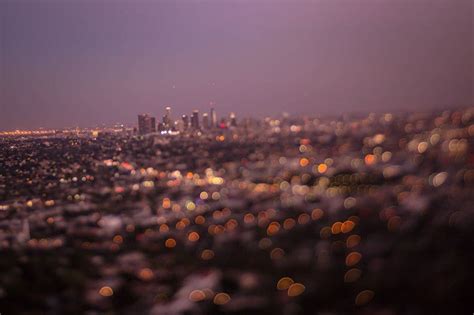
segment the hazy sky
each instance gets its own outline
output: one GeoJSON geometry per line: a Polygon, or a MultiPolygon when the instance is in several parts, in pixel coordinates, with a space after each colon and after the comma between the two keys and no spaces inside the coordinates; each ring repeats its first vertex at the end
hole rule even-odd
{"type": "Polygon", "coordinates": [[[473,89],[473,0],[329,0],[297,1],[220,0],[212,1],[178,0],[121,1],[37,0],[0,0],[0,130],[37,127],[90,126],[98,123],[135,122],[137,113],[147,112],[160,117],[166,104],[172,106],[175,117],[196,108],[202,111],[208,110],[210,101],[214,101],[219,115],[234,111],[240,116],[277,114],[286,111],[292,113],[342,113],[350,111],[379,111],[474,104],[473,89]]]}

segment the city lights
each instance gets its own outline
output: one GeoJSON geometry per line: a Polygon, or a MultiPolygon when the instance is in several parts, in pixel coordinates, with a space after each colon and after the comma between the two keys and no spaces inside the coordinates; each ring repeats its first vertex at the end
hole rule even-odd
{"type": "MultiPolygon", "coordinates": [[[[62,274],[55,282],[64,281],[77,294],[85,294],[84,307],[100,310],[115,310],[114,305],[129,305],[123,296],[133,299],[139,309],[172,314],[181,304],[193,315],[208,311],[251,313],[248,307],[266,315],[269,304],[285,310],[288,305],[296,305],[310,314],[313,301],[326,300],[337,315],[349,310],[379,310],[380,296],[387,298],[386,280],[400,287],[415,275],[399,273],[399,265],[417,267],[420,261],[426,265],[416,271],[430,284],[447,281],[443,273],[432,273],[438,262],[454,268],[463,256],[455,251],[461,241],[468,245],[471,217],[471,194],[467,193],[474,182],[474,173],[470,168],[472,153],[469,146],[474,116],[472,109],[465,109],[459,115],[473,117],[457,124],[436,111],[423,120],[425,128],[406,133],[407,121],[417,126],[417,114],[356,117],[335,122],[324,118],[290,117],[283,119],[219,119],[214,109],[207,116],[194,111],[187,125],[187,116],[175,122],[171,105],[167,106],[161,124],[144,128],[125,127],[120,133],[98,128],[98,134],[76,129],[73,133],[9,133],[1,136],[0,217],[0,248],[5,254],[2,259],[11,276],[21,288],[21,274],[15,271],[18,266],[29,266],[29,274],[38,279],[49,270],[62,274]],[[31,264],[34,256],[42,257],[41,268],[35,269],[31,264]],[[442,257],[442,250],[452,251],[451,258],[442,257]],[[437,256],[429,255],[436,249],[437,256]]],[[[450,287],[425,287],[423,291],[449,293],[450,287]]],[[[452,276],[461,285],[465,279],[462,272],[452,276]]],[[[0,276],[0,290],[11,285],[0,276]]],[[[67,298],[69,293],[58,291],[53,295],[67,298]]],[[[37,297],[54,294],[35,290],[37,297]]],[[[140,124],[154,122],[148,114],[140,124]]]]}

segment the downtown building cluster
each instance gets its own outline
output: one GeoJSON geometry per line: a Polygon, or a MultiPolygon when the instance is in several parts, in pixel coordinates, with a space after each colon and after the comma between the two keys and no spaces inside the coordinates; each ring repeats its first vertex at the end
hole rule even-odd
{"type": "Polygon", "coordinates": [[[203,113],[201,119],[199,110],[193,110],[192,114],[189,116],[185,114],[181,116],[181,119],[174,120],[171,113],[171,107],[165,107],[165,113],[162,117],[161,122],[156,122],[156,118],[148,114],[142,114],[138,115],[138,134],[143,135],[151,133],[172,134],[218,129],[226,129],[230,127],[237,127],[237,121],[235,113],[230,113],[228,118],[222,118],[218,120],[216,112],[214,108],[210,108],[210,113],[203,113]]]}

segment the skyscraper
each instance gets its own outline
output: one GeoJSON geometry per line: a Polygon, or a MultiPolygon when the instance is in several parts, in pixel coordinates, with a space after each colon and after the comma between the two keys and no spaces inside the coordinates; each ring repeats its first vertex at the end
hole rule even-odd
{"type": "Polygon", "coordinates": [[[202,122],[204,130],[205,129],[209,129],[210,127],[209,123],[209,118],[208,113],[203,113],[202,118],[202,122]]]}
{"type": "Polygon", "coordinates": [[[210,112],[211,126],[213,128],[215,128],[217,125],[217,116],[214,108],[211,108],[210,112]]]}
{"type": "Polygon", "coordinates": [[[142,135],[146,133],[146,123],[147,115],[143,114],[144,115],[138,115],[138,133],[142,135]]]}
{"type": "Polygon", "coordinates": [[[194,129],[199,129],[200,125],[199,122],[199,112],[198,110],[194,110],[191,117],[191,127],[194,129]]]}
{"type": "Polygon", "coordinates": [[[162,122],[158,122],[157,127],[157,131],[160,132],[164,131],[165,129],[165,128],[162,122]]]}
{"type": "Polygon", "coordinates": [[[168,129],[168,124],[167,117],[168,116],[164,115],[162,117],[162,123],[165,129],[168,129]]]}
{"type": "Polygon", "coordinates": [[[149,117],[149,122],[150,132],[156,132],[156,121],[155,117],[149,117]]]}
{"type": "Polygon", "coordinates": [[[171,111],[171,107],[167,106],[166,108],[165,106],[165,115],[164,113],[162,121],[166,128],[171,129],[172,125],[171,111]]]}
{"type": "Polygon", "coordinates": [[[229,116],[229,121],[230,119],[229,125],[233,127],[236,127],[237,125],[236,117],[235,113],[231,112],[229,116]]]}
{"type": "Polygon", "coordinates": [[[156,123],[155,118],[150,116],[147,114],[140,114],[142,115],[138,115],[138,130],[139,134],[143,135],[146,134],[157,131],[156,130],[156,123]]]}
{"type": "Polygon", "coordinates": [[[182,118],[184,130],[188,129],[189,125],[189,117],[186,115],[182,115],[182,118]]]}

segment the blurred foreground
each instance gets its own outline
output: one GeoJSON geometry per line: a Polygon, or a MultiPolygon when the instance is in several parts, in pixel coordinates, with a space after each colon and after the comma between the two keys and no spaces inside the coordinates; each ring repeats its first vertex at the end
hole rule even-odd
{"type": "Polygon", "coordinates": [[[103,134],[95,138],[67,136],[0,138],[0,314],[73,314],[77,313],[178,314],[471,314],[473,310],[471,299],[474,280],[474,169],[474,109],[426,114],[376,115],[361,118],[327,119],[306,118],[241,122],[236,128],[189,135],[136,137],[103,134]]]}

